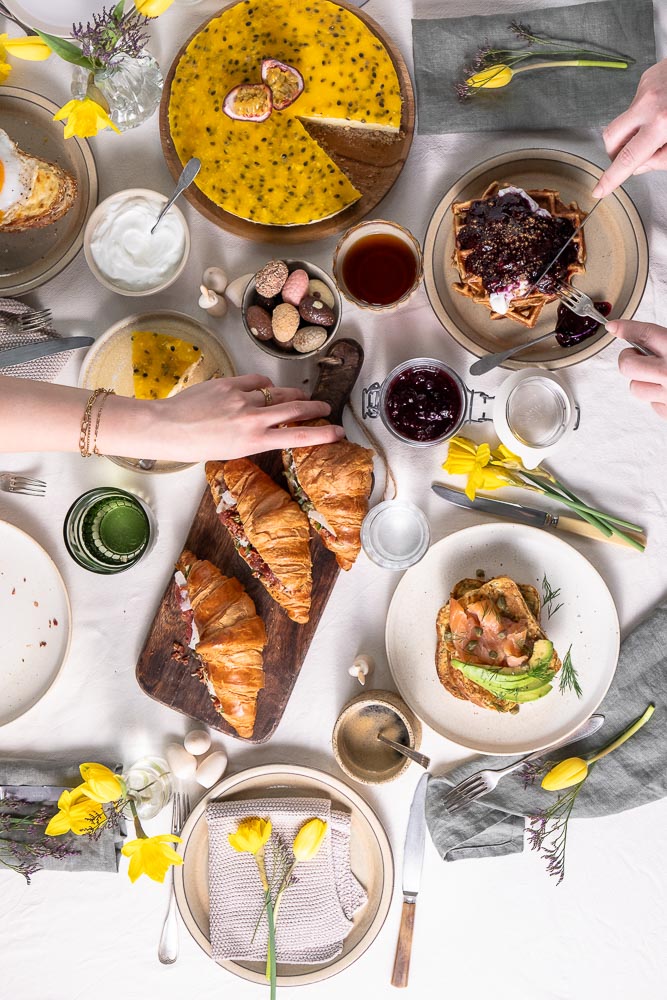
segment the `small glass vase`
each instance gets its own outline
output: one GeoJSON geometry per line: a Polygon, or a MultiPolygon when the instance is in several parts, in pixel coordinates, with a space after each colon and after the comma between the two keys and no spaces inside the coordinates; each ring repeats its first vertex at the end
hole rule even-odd
{"type": "Polygon", "coordinates": [[[136,58],[122,53],[112,65],[93,74],[85,68],[75,66],[70,90],[74,99],[83,99],[87,94],[91,81],[108,103],[110,118],[122,133],[141,124],[153,115],[161,100],[163,77],[158,63],[145,49],[136,58]]]}
{"type": "MultiPolygon", "coordinates": [[[[128,794],[132,795],[140,820],[149,820],[156,816],[169,802],[172,792],[171,776],[168,763],[162,758],[158,757],[143,757],[135,762],[123,775],[123,779],[126,785],[128,794]]],[[[125,816],[131,819],[132,814],[129,804],[124,811],[125,816]]]]}

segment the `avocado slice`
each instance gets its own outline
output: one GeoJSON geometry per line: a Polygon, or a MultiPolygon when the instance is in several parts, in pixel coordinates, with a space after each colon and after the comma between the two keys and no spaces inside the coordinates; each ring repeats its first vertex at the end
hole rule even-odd
{"type": "Polygon", "coordinates": [[[460,660],[452,659],[452,665],[463,673],[469,679],[489,689],[491,685],[502,688],[529,688],[538,687],[544,683],[544,679],[537,679],[528,673],[505,674],[474,664],[470,664],[460,660]]]}
{"type": "Polygon", "coordinates": [[[551,641],[544,639],[540,639],[535,642],[532,654],[527,665],[530,671],[548,667],[552,660],[554,648],[551,641]]]}
{"type": "Polygon", "coordinates": [[[523,690],[513,693],[511,696],[507,694],[503,696],[495,692],[498,697],[504,697],[508,700],[514,701],[518,703],[524,703],[537,700],[548,694],[552,689],[552,685],[548,684],[543,684],[539,688],[528,690],[523,690]]]}

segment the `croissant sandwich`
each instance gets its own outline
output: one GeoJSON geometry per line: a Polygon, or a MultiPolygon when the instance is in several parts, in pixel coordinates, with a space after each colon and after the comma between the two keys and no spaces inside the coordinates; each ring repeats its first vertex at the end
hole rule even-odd
{"type": "Polygon", "coordinates": [[[199,559],[186,549],[179,558],[175,577],[183,616],[192,626],[191,644],[202,664],[197,674],[207,686],[215,706],[225,720],[245,739],[252,735],[256,718],[258,693],[264,687],[263,652],[267,639],[263,620],[257,615],[254,603],[237,578],[224,576],[211,562],[199,559]]]}
{"type": "Polygon", "coordinates": [[[281,605],[292,620],[299,623],[306,623],[309,617],[312,583],[312,566],[309,545],[309,521],[296,502],[266,474],[248,459],[206,463],[206,474],[220,520],[232,537],[237,551],[274,600],[281,605]]]}
{"type": "MultiPolygon", "coordinates": [[[[308,517],[326,547],[335,554],[339,566],[344,570],[349,570],[355,562],[361,547],[360,531],[362,522],[368,510],[368,501],[372,488],[373,452],[345,439],[334,443],[314,446],[289,448],[283,451],[283,464],[290,491],[308,517]]],[[[326,424],[325,420],[316,420],[313,425],[326,424]]]]}

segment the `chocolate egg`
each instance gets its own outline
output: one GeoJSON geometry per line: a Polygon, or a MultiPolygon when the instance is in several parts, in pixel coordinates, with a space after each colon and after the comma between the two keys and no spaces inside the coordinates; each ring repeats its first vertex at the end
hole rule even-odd
{"type": "Polygon", "coordinates": [[[335,302],[334,296],[331,290],[324,282],[319,279],[310,279],[308,287],[308,294],[315,297],[319,298],[332,309],[334,308],[335,302]]]}
{"type": "Polygon", "coordinates": [[[307,295],[299,305],[299,312],[302,318],[309,324],[318,325],[328,327],[334,325],[335,319],[333,311],[323,300],[311,295],[307,295]]]}
{"type": "Polygon", "coordinates": [[[318,349],[323,346],[329,334],[325,328],[320,326],[305,326],[297,330],[292,341],[291,345],[298,353],[307,353],[318,349]]]}
{"type": "Polygon", "coordinates": [[[308,292],[309,288],[309,277],[305,270],[301,269],[295,269],[289,276],[282,289],[281,294],[283,301],[297,307],[308,292]]]}
{"type": "Polygon", "coordinates": [[[254,305],[248,308],[246,315],[246,320],[249,330],[258,340],[267,341],[273,339],[272,319],[270,314],[260,306],[254,305]]]}
{"type": "Polygon", "coordinates": [[[299,326],[300,320],[299,312],[292,304],[284,303],[276,307],[272,315],[271,319],[273,334],[274,338],[283,345],[290,342],[294,336],[299,326]]]}
{"type": "Polygon", "coordinates": [[[271,260],[255,274],[255,287],[258,294],[268,297],[276,295],[281,291],[289,275],[289,271],[286,263],[281,260],[271,260]]]}

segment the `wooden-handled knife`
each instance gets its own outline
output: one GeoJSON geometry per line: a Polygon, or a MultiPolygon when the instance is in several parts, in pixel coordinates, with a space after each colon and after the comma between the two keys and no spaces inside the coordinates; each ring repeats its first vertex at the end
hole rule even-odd
{"type": "Polygon", "coordinates": [[[427,786],[431,774],[427,773],[421,776],[414,795],[410,810],[405,842],[403,864],[403,901],[401,919],[391,983],[394,987],[407,988],[408,981],[417,896],[420,888],[426,831],[425,802],[427,786]]]}

